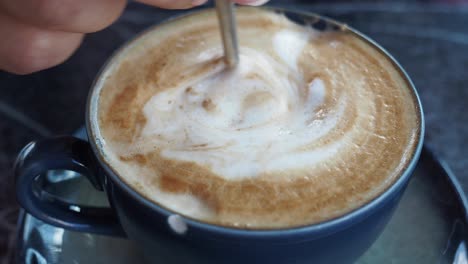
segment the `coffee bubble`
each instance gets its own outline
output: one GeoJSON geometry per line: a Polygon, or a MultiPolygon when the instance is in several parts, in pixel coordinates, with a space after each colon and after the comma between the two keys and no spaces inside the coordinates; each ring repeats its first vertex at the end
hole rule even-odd
{"type": "Polygon", "coordinates": [[[238,13],[240,48],[240,62],[234,70],[224,66],[222,49],[215,13],[206,11],[165,24],[137,39],[107,73],[99,101],[100,134],[105,142],[103,149],[106,159],[126,183],[152,201],[186,217],[237,228],[269,229],[306,225],[336,217],[361,206],[385,190],[399,177],[411,158],[418,140],[420,122],[416,101],[405,79],[388,58],[369,44],[347,31],[318,31],[309,26],[301,26],[276,13],[255,9],[241,8],[238,13]]]}

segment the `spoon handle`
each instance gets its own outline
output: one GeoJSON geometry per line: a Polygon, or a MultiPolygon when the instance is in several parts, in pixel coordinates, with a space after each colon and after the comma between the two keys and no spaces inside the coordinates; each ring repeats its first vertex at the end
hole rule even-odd
{"type": "Polygon", "coordinates": [[[232,68],[236,66],[239,60],[236,22],[234,6],[233,2],[229,0],[215,0],[215,3],[223,42],[224,52],[224,57],[228,67],[232,68]]]}

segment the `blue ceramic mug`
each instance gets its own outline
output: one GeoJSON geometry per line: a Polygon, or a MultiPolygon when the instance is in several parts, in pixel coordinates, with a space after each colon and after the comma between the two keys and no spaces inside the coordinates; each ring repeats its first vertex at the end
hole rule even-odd
{"type": "MultiPolygon", "coordinates": [[[[405,189],[418,160],[423,143],[424,127],[422,108],[416,91],[411,81],[398,63],[378,45],[357,31],[346,27],[346,30],[369,43],[388,58],[404,77],[418,105],[420,121],[418,144],[410,163],[397,181],[383,193],[365,205],[347,214],[331,220],[303,227],[274,230],[244,230],[219,226],[181,217],[173,218],[176,214],[148,200],[121,180],[101,155],[99,139],[95,135],[97,123],[96,117],[99,85],[103,80],[103,75],[112,65],[121,50],[105,65],[89,95],[86,117],[89,142],[69,136],[56,137],[31,143],[24,148],[19,155],[15,166],[17,195],[20,203],[30,214],[49,224],[74,231],[125,237],[137,241],[149,259],[160,260],[164,263],[336,263],[350,263],[357,259],[372,243],[382,231],[392,214],[405,189]],[[111,207],[107,208],[87,207],[68,203],[48,194],[41,187],[43,176],[47,171],[59,169],[75,171],[87,177],[95,188],[107,194],[111,207]],[[173,222],[181,224],[185,232],[177,232],[173,222]]],[[[298,23],[314,22],[313,26],[319,29],[343,30],[342,24],[314,14],[275,9],[298,23]]]]}

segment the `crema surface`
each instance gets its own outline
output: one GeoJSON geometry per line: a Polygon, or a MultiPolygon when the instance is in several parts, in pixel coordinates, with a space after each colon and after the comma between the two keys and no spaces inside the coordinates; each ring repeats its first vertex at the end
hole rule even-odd
{"type": "Polygon", "coordinates": [[[419,111],[414,97],[403,76],[387,58],[374,48],[348,31],[318,31],[309,26],[298,25],[279,14],[258,9],[240,8],[237,15],[240,46],[240,64],[232,71],[226,68],[222,58],[223,51],[215,12],[206,11],[164,24],[145,34],[126,48],[106,73],[99,100],[99,133],[105,158],[126,183],[150,200],[179,214],[215,224],[242,228],[265,229],[301,226],[315,223],[336,217],[361,206],[388,188],[402,173],[413,156],[418,139],[420,123],[419,111]]]}

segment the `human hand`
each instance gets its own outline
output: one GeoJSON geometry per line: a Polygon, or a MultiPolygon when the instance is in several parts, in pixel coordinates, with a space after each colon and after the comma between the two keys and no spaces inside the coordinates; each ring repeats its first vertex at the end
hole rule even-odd
{"type": "MultiPolygon", "coordinates": [[[[0,42],[0,69],[18,74],[26,74],[52,67],[65,61],[79,46],[85,34],[98,31],[112,24],[121,14],[128,0],[0,0],[0,34],[3,38],[0,42]]],[[[208,0],[137,0],[146,4],[169,9],[185,9],[203,4],[208,0]]],[[[261,5],[269,0],[232,0],[236,3],[247,5],[261,5]]]]}

